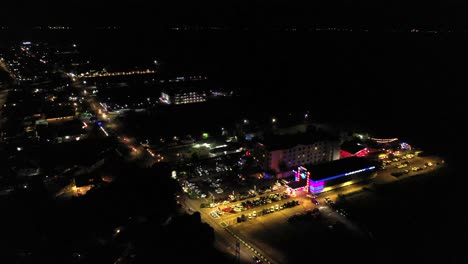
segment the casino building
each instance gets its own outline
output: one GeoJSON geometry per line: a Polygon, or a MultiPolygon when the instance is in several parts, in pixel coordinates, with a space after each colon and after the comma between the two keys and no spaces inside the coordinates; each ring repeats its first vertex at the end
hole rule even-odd
{"type": "Polygon", "coordinates": [[[319,193],[346,186],[374,177],[377,166],[376,162],[370,160],[365,158],[355,156],[338,160],[317,164],[299,166],[297,170],[294,171],[295,179],[287,185],[289,191],[301,189],[311,193],[319,193]]]}

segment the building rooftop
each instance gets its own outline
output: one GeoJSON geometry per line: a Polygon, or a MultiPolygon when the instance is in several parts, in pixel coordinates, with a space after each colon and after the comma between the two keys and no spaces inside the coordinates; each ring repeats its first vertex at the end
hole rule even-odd
{"type": "Polygon", "coordinates": [[[354,154],[367,147],[363,144],[355,141],[346,141],[341,145],[340,149],[352,154],[354,154]]]}
{"type": "Polygon", "coordinates": [[[306,145],[312,144],[316,142],[327,140],[335,140],[336,137],[328,133],[318,130],[313,131],[309,131],[305,133],[290,134],[282,135],[266,135],[264,139],[260,142],[269,150],[288,149],[301,144],[306,145]]]}
{"type": "Polygon", "coordinates": [[[344,176],[347,174],[352,174],[367,170],[375,169],[376,163],[365,158],[357,157],[350,157],[328,162],[311,165],[305,165],[304,167],[311,173],[310,178],[315,181],[324,180],[328,180],[333,177],[338,176],[344,176]]]}
{"type": "Polygon", "coordinates": [[[167,82],[160,84],[162,92],[172,95],[179,93],[194,92],[200,92],[204,91],[206,92],[208,91],[210,86],[211,86],[209,82],[205,80],[201,81],[200,81],[184,80],[186,81],[174,82],[167,82]]]}
{"type": "Polygon", "coordinates": [[[293,189],[295,189],[300,188],[306,186],[306,179],[302,179],[299,181],[292,181],[287,184],[287,186],[293,189]]]}
{"type": "Polygon", "coordinates": [[[61,123],[49,123],[47,126],[41,127],[38,130],[40,136],[46,138],[53,138],[58,137],[78,135],[82,134],[86,134],[86,130],[82,127],[83,125],[81,121],[77,119],[72,120],[60,122],[61,123]]]}
{"type": "Polygon", "coordinates": [[[74,106],[68,105],[48,104],[44,106],[43,110],[44,114],[47,119],[62,117],[73,116],[75,115],[75,111],[73,107],[74,106]]]}

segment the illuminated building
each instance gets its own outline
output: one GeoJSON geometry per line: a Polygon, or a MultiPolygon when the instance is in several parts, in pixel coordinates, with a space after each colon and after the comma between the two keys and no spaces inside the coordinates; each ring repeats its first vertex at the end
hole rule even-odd
{"type": "Polygon", "coordinates": [[[209,100],[231,96],[233,92],[224,91],[222,88],[214,87],[215,85],[204,76],[190,76],[188,77],[178,77],[174,79],[164,80],[160,80],[161,90],[160,102],[168,104],[173,104],[177,105],[204,102],[209,100]]]}
{"type": "Polygon", "coordinates": [[[339,159],[339,142],[331,136],[323,134],[313,133],[300,133],[292,135],[277,135],[266,139],[256,147],[255,156],[264,167],[264,169],[271,169],[277,172],[289,172],[291,169],[303,164],[316,164],[339,159]]]}
{"type": "Polygon", "coordinates": [[[207,101],[207,96],[208,92],[203,90],[188,89],[184,89],[180,88],[182,89],[173,89],[161,92],[161,94],[160,101],[164,103],[177,105],[182,104],[196,103],[203,102],[207,101]]]}
{"type": "Polygon", "coordinates": [[[366,146],[361,143],[349,141],[343,143],[340,148],[340,158],[345,158],[354,156],[359,157],[364,157],[371,153],[378,151],[377,149],[370,148],[366,146]]]}
{"type": "Polygon", "coordinates": [[[295,175],[294,182],[287,185],[291,189],[302,189],[312,193],[318,193],[350,185],[364,180],[373,177],[376,169],[376,163],[365,158],[357,157],[351,157],[324,163],[300,166],[294,171],[295,175]]]}
{"type": "Polygon", "coordinates": [[[67,103],[68,104],[60,103],[52,103],[44,105],[43,114],[45,118],[45,121],[50,122],[58,121],[73,120],[75,116],[75,110],[73,106],[67,103]]]}
{"type": "Polygon", "coordinates": [[[84,127],[82,122],[78,119],[72,119],[74,120],[64,121],[59,123],[57,122],[48,123],[48,125],[40,125],[37,129],[39,138],[45,142],[57,143],[61,143],[77,141],[85,139],[88,137],[85,125],[84,127]]]}

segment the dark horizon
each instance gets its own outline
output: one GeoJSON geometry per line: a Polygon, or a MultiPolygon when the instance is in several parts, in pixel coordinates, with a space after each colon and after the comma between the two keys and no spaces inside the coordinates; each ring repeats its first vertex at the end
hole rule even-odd
{"type": "Polygon", "coordinates": [[[352,1],[342,0],[332,2],[286,1],[282,0],[268,1],[205,1],[201,2],[185,1],[155,2],[142,0],[123,3],[111,1],[69,1],[65,4],[61,2],[47,2],[27,1],[4,2],[2,9],[6,11],[0,19],[0,25],[28,25],[32,26],[61,24],[73,26],[82,25],[109,26],[113,25],[122,26],[128,25],[148,27],[164,25],[180,24],[197,25],[215,25],[239,28],[247,27],[260,28],[275,26],[302,26],[327,25],[364,27],[371,28],[412,27],[446,27],[465,28],[468,24],[464,16],[468,8],[466,2],[457,0],[443,1],[392,1],[388,4],[384,1],[352,1]]]}

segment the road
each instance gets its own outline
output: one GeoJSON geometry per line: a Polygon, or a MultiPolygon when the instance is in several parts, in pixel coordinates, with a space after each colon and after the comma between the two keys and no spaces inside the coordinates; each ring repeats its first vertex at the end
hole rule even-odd
{"type": "MultiPolygon", "coordinates": [[[[226,231],[224,226],[222,226],[220,222],[209,215],[210,210],[196,210],[200,212],[201,217],[202,221],[210,225],[214,229],[215,233],[215,247],[219,250],[233,256],[233,260],[235,257],[236,243],[237,239],[227,231],[226,231]]],[[[187,213],[192,214],[198,207],[199,209],[199,204],[185,195],[182,195],[180,201],[182,205],[186,210],[187,213]]],[[[252,263],[252,259],[253,255],[252,251],[242,243],[240,245],[240,263],[252,263]]]]}
{"type": "Polygon", "coordinates": [[[8,94],[8,90],[7,89],[3,89],[2,85],[1,87],[0,85],[0,109],[2,109],[2,108],[5,103],[7,99],[8,94]]]}
{"type": "MultiPolygon", "coordinates": [[[[228,212],[215,218],[209,214],[219,209],[217,207],[200,209],[201,199],[195,200],[185,197],[182,203],[187,208],[199,211],[203,221],[211,225],[217,233],[218,245],[220,249],[224,248],[232,251],[227,253],[233,254],[232,246],[226,244],[222,241],[231,241],[227,243],[236,243],[226,235],[226,227],[234,226],[235,228],[230,230],[233,234],[237,236],[259,252],[259,255],[263,256],[272,263],[284,263],[286,257],[280,252],[269,247],[269,246],[250,236],[248,231],[251,225],[256,223],[260,224],[269,225],[280,219],[286,219],[292,215],[310,210],[316,207],[307,196],[305,192],[298,192],[297,197],[291,197],[278,201],[259,206],[239,212],[228,213],[228,212]],[[296,200],[300,202],[300,206],[278,210],[270,214],[265,215],[261,215],[262,210],[277,205],[281,205],[292,200],[296,200]],[[237,224],[237,218],[243,215],[248,215],[253,213],[255,210],[258,216],[248,219],[246,223],[241,223],[237,224]],[[245,232],[238,232],[241,226],[245,226],[245,232]]],[[[367,231],[362,229],[354,223],[345,217],[339,214],[334,210],[325,205],[323,197],[319,198],[323,205],[319,208],[325,218],[331,223],[339,221],[351,232],[361,237],[369,238],[367,231]]],[[[275,193],[279,193],[284,192],[284,187],[277,191],[264,194],[244,201],[250,200],[275,193]]],[[[233,206],[241,202],[235,202],[218,206],[222,209],[226,206],[233,206]]],[[[252,261],[252,251],[245,247],[251,255],[247,254],[247,261],[252,261]]]]}
{"type": "MultiPolygon", "coordinates": [[[[3,87],[0,87],[0,132],[2,131],[4,122],[6,121],[1,110],[2,110],[3,106],[5,103],[7,99],[8,94],[8,90],[3,90],[3,87]]],[[[1,143],[2,139],[0,136],[0,141],[1,143]]]]}
{"type": "MultiPolygon", "coordinates": [[[[6,102],[8,94],[8,90],[4,86],[0,86],[0,110],[4,107],[3,106],[6,102]]],[[[10,76],[10,77],[14,79],[14,77],[9,70],[5,63],[1,58],[0,61],[0,71],[4,71],[8,73],[10,76]]],[[[3,124],[4,121],[2,116],[2,112],[0,111],[0,131],[1,131],[3,124]]],[[[1,142],[1,138],[0,140],[1,142]]]]}
{"type": "Polygon", "coordinates": [[[0,71],[4,71],[7,72],[12,79],[15,79],[15,77],[10,71],[5,63],[5,61],[1,59],[0,60],[0,71]]]}
{"type": "Polygon", "coordinates": [[[123,72],[98,72],[87,74],[82,74],[77,76],[77,78],[90,78],[101,77],[120,76],[136,75],[147,74],[156,74],[157,72],[158,71],[148,69],[148,70],[133,71],[123,72]]]}
{"type": "MultiPolygon", "coordinates": [[[[285,263],[285,259],[284,252],[280,252],[271,248],[262,241],[251,236],[247,230],[250,230],[249,225],[255,225],[255,223],[263,224],[268,226],[277,221],[283,221],[292,215],[310,210],[316,207],[307,196],[305,192],[297,192],[297,196],[288,198],[249,209],[244,211],[231,213],[227,212],[215,218],[209,214],[219,209],[217,207],[223,208],[227,206],[234,206],[242,201],[235,202],[210,208],[204,208],[200,209],[200,204],[208,202],[207,198],[201,199],[191,199],[184,195],[184,199],[180,202],[186,207],[200,212],[202,220],[207,223],[215,229],[217,241],[216,245],[220,249],[230,254],[234,254],[234,249],[232,245],[235,245],[235,240],[233,240],[231,235],[226,232],[225,228],[231,226],[235,227],[231,231],[252,247],[272,263],[285,263]],[[260,212],[264,209],[276,205],[280,205],[293,200],[299,201],[301,205],[292,208],[288,208],[266,215],[261,215],[260,212]],[[252,214],[255,210],[258,216],[251,219],[244,223],[237,224],[237,217],[252,214]],[[246,232],[238,232],[240,228],[246,232]],[[244,230],[242,226],[246,227],[244,230]]],[[[365,237],[367,233],[349,220],[339,214],[335,211],[326,206],[320,206],[320,210],[330,222],[342,222],[351,232],[355,233],[359,236],[365,237]]],[[[249,248],[242,245],[241,252],[241,257],[249,263],[252,262],[253,253],[249,248]],[[244,256],[242,253],[245,249],[248,254],[244,256]]],[[[348,186],[340,189],[340,191],[352,192],[360,189],[369,183],[348,186]]],[[[284,192],[285,187],[281,186],[277,191],[266,193],[244,201],[251,200],[272,194],[284,192]]],[[[339,194],[333,195],[331,191],[324,195],[319,196],[318,200],[325,205],[324,197],[331,195],[336,197],[339,194]]]]}
{"type": "Polygon", "coordinates": [[[130,136],[124,135],[121,131],[123,124],[118,121],[115,116],[108,114],[102,104],[97,99],[97,98],[86,91],[87,87],[76,81],[71,85],[75,88],[82,90],[86,101],[90,107],[90,111],[100,120],[104,121],[100,129],[102,130],[104,136],[114,136],[118,138],[120,143],[130,151],[130,155],[126,158],[130,161],[134,162],[142,167],[149,167],[156,162],[164,161],[164,157],[150,150],[146,149],[134,138],[130,136]]]}
{"type": "MultiPolygon", "coordinates": [[[[236,213],[225,213],[217,218],[211,217],[210,212],[218,210],[218,208],[207,208],[199,209],[201,204],[209,201],[205,199],[194,200],[186,198],[184,202],[187,208],[191,208],[200,212],[203,221],[210,224],[215,230],[217,234],[217,247],[231,250],[230,254],[234,254],[233,246],[235,242],[230,237],[226,237],[225,227],[227,225],[230,230],[249,244],[254,246],[256,250],[266,257],[273,263],[282,263],[286,258],[282,256],[283,252],[278,252],[270,247],[269,245],[260,239],[252,236],[253,233],[248,231],[251,227],[254,231],[257,225],[262,225],[270,227],[277,221],[285,221],[288,217],[297,213],[301,213],[316,207],[304,193],[298,193],[297,197],[293,198],[289,198],[236,213]],[[245,223],[237,224],[237,217],[250,214],[254,211],[259,212],[264,208],[268,208],[276,204],[281,204],[293,199],[301,202],[301,206],[282,210],[268,215],[253,218],[245,223]]],[[[365,187],[372,188],[374,184],[381,184],[399,180],[409,177],[413,177],[435,169],[439,165],[435,165],[420,171],[415,172],[411,171],[411,167],[420,167],[431,161],[434,165],[443,161],[435,157],[415,157],[408,160],[409,164],[406,168],[396,168],[393,166],[387,166],[387,169],[378,171],[376,177],[370,180],[343,187],[341,188],[318,194],[317,200],[321,203],[318,207],[323,217],[330,223],[340,222],[348,230],[353,234],[364,239],[373,239],[372,234],[365,229],[328,206],[325,201],[325,197],[335,200],[342,194],[346,194],[360,191],[365,187]],[[410,172],[397,178],[390,174],[396,171],[400,171],[408,168],[410,172]]],[[[232,206],[240,202],[235,202],[218,206],[222,209],[226,206],[232,206]]],[[[252,261],[251,256],[246,256],[248,261],[252,261]]],[[[267,193],[262,196],[271,194],[267,193]]]]}

